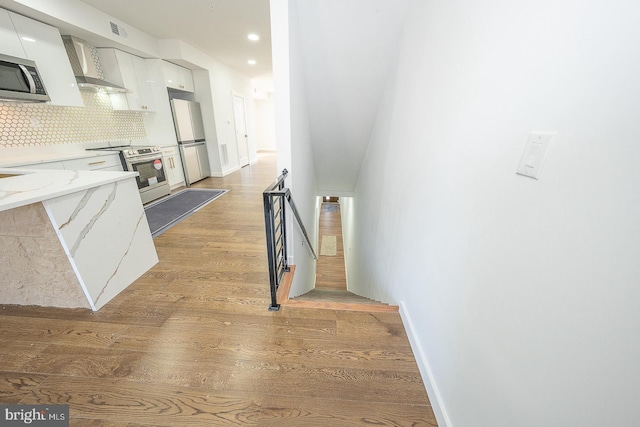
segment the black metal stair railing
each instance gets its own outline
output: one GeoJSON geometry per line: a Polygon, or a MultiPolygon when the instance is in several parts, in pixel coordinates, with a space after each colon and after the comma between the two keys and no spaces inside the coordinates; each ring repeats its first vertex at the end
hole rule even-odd
{"type": "Polygon", "coordinates": [[[268,256],[271,298],[270,311],[278,311],[280,306],[277,302],[277,291],[286,272],[290,271],[287,254],[287,234],[285,200],[287,200],[315,260],[317,257],[293,200],[289,189],[284,186],[284,182],[289,172],[285,168],[282,173],[273,184],[263,191],[263,199],[267,248],[268,256]]]}

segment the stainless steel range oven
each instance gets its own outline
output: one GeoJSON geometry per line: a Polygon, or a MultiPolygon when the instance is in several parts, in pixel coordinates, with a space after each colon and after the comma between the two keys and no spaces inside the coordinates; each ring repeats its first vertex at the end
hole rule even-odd
{"type": "Polygon", "coordinates": [[[164,162],[161,151],[158,147],[130,147],[121,151],[121,155],[123,159],[126,170],[140,173],[136,178],[143,204],[149,202],[163,196],[170,194],[170,188],[166,174],[164,162]]]}
{"type": "Polygon", "coordinates": [[[93,149],[89,150],[100,150],[119,151],[124,171],[137,171],[139,175],[136,179],[143,204],[164,196],[170,194],[170,188],[165,170],[164,160],[160,148],[156,147],[146,147],[120,146],[118,147],[108,147],[93,149]]]}

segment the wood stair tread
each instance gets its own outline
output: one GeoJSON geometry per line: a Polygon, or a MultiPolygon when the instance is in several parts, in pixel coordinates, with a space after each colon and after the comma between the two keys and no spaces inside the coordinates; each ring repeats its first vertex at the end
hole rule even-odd
{"type": "Polygon", "coordinates": [[[299,300],[332,302],[348,302],[366,304],[380,304],[379,302],[357,295],[345,290],[325,289],[315,288],[307,293],[299,296],[294,299],[299,300]]]}
{"type": "Polygon", "coordinates": [[[289,299],[285,304],[291,306],[312,308],[340,310],[361,311],[390,312],[394,312],[398,311],[398,306],[392,306],[363,297],[344,290],[322,289],[316,288],[309,292],[293,299],[289,299]]]}

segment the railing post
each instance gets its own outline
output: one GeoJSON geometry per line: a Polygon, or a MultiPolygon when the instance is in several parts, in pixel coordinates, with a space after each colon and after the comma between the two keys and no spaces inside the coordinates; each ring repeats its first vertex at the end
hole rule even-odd
{"type": "Polygon", "coordinates": [[[284,186],[284,182],[288,172],[285,168],[280,177],[270,186],[263,193],[263,200],[269,269],[269,273],[271,297],[271,303],[268,310],[274,311],[278,311],[280,306],[277,302],[277,293],[280,282],[285,273],[291,271],[288,263],[286,213],[286,202],[288,202],[304,236],[313,257],[317,260],[317,256],[310,241],[306,230],[291,196],[290,190],[284,186]],[[278,197],[278,212],[276,217],[274,198],[278,197]],[[280,242],[280,249],[278,249],[278,239],[280,242]],[[276,235],[279,227],[279,236],[276,235]],[[276,225],[276,219],[280,220],[276,225]]]}
{"type": "Polygon", "coordinates": [[[277,289],[278,283],[277,258],[274,233],[275,233],[274,227],[273,196],[265,192],[263,195],[263,200],[267,246],[269,270],[271,301],[269,308],[270,311],[279,311],[280,306],[277,302],[277,289]]]}
{"type": "Polygon", "coordinates": [[[287,244],[287,229],[286,222],[285,205],[286,203],[284,194],[280,198],[281,208],[280,213],[281,229],[283,245],[282,248],[282,252],[284,271],[289,272],[290,270],[288,263],[287,244]]]}

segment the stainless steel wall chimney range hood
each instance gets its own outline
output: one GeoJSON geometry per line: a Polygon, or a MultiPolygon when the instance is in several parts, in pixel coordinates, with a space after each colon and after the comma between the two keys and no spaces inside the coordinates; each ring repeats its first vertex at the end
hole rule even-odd
{"type": "Polygon", "coordinates": [[[131,92],[120,86],[104,80],[104,76],[102,70],[98,53],[95,47],[83,40],[72,36],[66,35],[62,37],[69,59],[72,68],[78,84],[81,89],[102,89],[109,92],[120,93],[131,92]]]}

